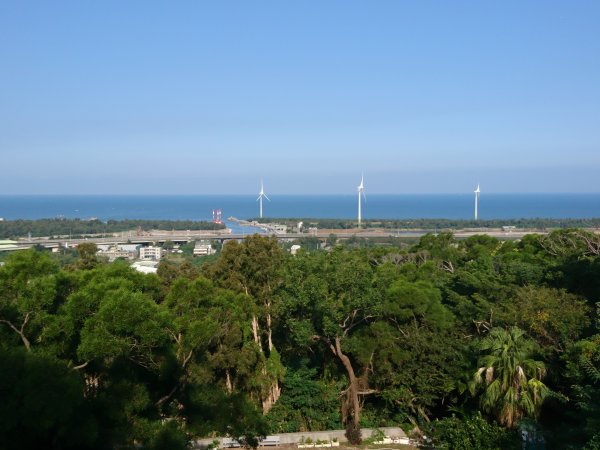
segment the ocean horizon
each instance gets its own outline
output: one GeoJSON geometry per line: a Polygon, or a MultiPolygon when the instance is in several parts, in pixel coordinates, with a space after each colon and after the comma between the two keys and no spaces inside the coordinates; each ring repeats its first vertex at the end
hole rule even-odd
{"type": "MultiPolygon", "coordinates": [[[[93,217],[102,220],[142,219],[187,220],[212,220],[212,209],[221,209],[223,220],[232,217],[246,219],[258,217],[259,209],[255,195],[0,195],[0,217],[6,220],[52,218],[73,218],[88,219],[93,217]]],[[[600,193],[571,194],[484,194],[479,195],[479,220],[535,218],[568,219],[579,218],[600,218],[600,193]]],[[[368,194],[363,204],[363,219],[442,219],[469,220],[473,218],[474,206],[474,196],[470,194],[368,194]]],[[[357,215],[357,195],[278,195],[269,195],[271,201],[263,200],[264,218],[311,218],[354,219],[357,215]]]]}

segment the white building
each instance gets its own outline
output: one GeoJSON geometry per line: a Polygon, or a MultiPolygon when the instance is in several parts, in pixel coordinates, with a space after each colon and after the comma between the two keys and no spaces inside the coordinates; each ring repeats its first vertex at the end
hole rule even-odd
{"type": "Polygon", "coordinates": [[[140,253],[139,258],[142,260],[157,260],[161,259],[162,255],[162,248],[158,247],[150,246],[146,247],[140,247],[139,251],[140,253]]]}
{"type": "Polygon", "coordinates": [[[132,253],[137,254],[138,250],[141,246],[138,244],[118,244],[117,246],[119,250],[132,253]]]}
{"type": "Polygon", "coordinates": [[[212,254],[216,251],[213,249],[211,244],[203,241],[198,241],[200,242],[196,242],[195,247],[193,252],[193,256],[207,256],[212,254]]]}
{"type": "Polygon", "coordinates": [[[108,245],[102,244],[98,246],[98,250],[97,255],[108,258],[109,262],[111,262],[119,258],[123,258],[131,260],[137,258],[137,249],[140,245],[108,245]]]}
{"type": "Polygon", "coordinates": [[[8,240],[0,240],[0,251],[18,250],[17,242],[16,241],[8,240]]]}
{"type": "Polygon", "coordinates": [[[132,268],[139,272],[147,274],[156,273],[157,273],[158,266],[158,262],[154,261],[137,261],[131,265],[132,268]]]}

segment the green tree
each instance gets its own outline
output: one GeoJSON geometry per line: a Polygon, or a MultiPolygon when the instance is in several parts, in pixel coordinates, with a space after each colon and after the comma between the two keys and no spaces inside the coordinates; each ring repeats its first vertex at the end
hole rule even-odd
{"type": "Polygon", "coordinates": [[[18,336],[23,346],[29,351],[35,338],[39,335],[43,326],[56,306],[55,301],[57,291],[56,278],[58,267],[46,253],[33,250],[15,252],[10,257],[5,266],[0,267],[0,324],[8,328],[18,336]]]}
{"type": "Polygon", "coordinates": [[[285,371],[274,343],[273,336],[279,309],[278,298],[275,294],[281,283],[281,277],[280,272],[284,257],[284,253],[274,237],[269,238],[257,235],[247,237],[240,245],[236,241],[228,243],[224,246],[218,260],[213,264],[205,268],[206,275],[219,286],[246,295],[246,301],[253,305],[252,334],[255,344],[264,357],[265,364],[263,370],[264,379],[269,381],[267,389],[260,393],[264,415],[268,412],[281,395],[281,389],[279,384],[283,378],[285,371]]]}
{"type": "Polygon", "coordinates": [[[362,366],[352,358],[350,340],[357,331],[368,325],[381,315],[381,297],[373,287],[373,269],[360,253],[344,251],[341,247],[329,253],[298,254],[290,263],[284,291],[287,326],[298,344],[305,347],[317,343],[323,345],[343,367],[348,379],[348,388],[343,392],[342,417],[347,429],[347,435],[350,441],[355,443],[360,441],[360,426],[361,398],[373,392],[367,385],[368,364],[362,366]],[[363,371],[362,379],[359,371],[362,367],[363,371]]]}
{"type": "Polygon", "coordinates": [[[479,360],[479,369],[475,372],[472,387],[473,395],[477,386],[483,385],[484,389],[481,395],[481,406],[484,411],[494,414],[499,423],[512,429],[522,417],[529,416],[536,417],[543,402],[550,391],[541,380],[545,374],[545,367],[542,363],[531,358],[533,351],[533,342],[526,338],[523,331],[516,326],[509,329],[495,328],[480,342],[480,350],[482,354],[479,360]]]}
{"type": "Polygon", "coordinates": [[[92,360],[96,359],[111,361],[118,357],[124,357],[139,365],[148,369],[157,369],[159,365],[156,352],[167,342],[166,328],[168,321],[166,315],[157,305],[142,294],[120,289],[107,294],[96,313],[85,322],[81,331],[81,342],[78,348],[78,355],[84,360],[92,360]]]}
{"type": "Polygon", "coordinates": [[[517,434],[515,431],[508,431],[497,425],[489,423],[479,415],[461,418],[454,416],[433,422],[427,427],[427,431],[430,436],[435,447],[451,450],[498,450],[521,449],[521,443],[517,434]]]}
{"type": "Polygon", "coordinates": [[[496,317],[496,323],[514,324],[527,331],[545,351],[559,354],[576,341],[590,324],[589,314],[590,310],[585,300],[564,290],[542,287],[525,286],[517,288],[514,295],[501,301],[498,305],[496,317]]]}
{"type": "Polygon", "coordinates": [[[96,255],[98,251],[97,245],[94,243],[82,243],[77,246],[77,252],[79,256],[80,260],[76,263],[76,267],[80,269],[92,269],[98,264],[98,260],[96,255]]]}
{"type": "Polygon", "coordinates": [[[92,414],[90,402],[84,399],[82,382],[77,373],[69,369],[62,363],[50,357],[24,351],[20,349],[0,350],[0,390],[2,397],[0,404],[0,449],[15,450],[44,448],[49,449],[81,449],[96,448],[100,434],[99,425],[92,414]]]}

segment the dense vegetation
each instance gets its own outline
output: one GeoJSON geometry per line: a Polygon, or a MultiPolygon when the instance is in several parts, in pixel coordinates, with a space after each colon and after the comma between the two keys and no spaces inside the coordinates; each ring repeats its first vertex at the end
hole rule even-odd
{"type": "Polygon", "coordinates": [[[600,449],[600,279],[600,237],[581,230],[561,230],[545,236],[530,235],[518,242],[502,242],[484,235],[455,242],[451,234],[428,235],[406,249],[376,247],[360,248],[331,244],[329,249],[289,255],[274,239],[256,236],[224,245],[217,259],[198,270],[190,264],[162,263],[157,275],[141,275],[122,262],[110,264],[97,261],[91,245],[81,246],[78,257],[62,266],[45,252],[31,250],[12,253],[0,273],[0,448],[100,449],[107,448],[184,449],[192,436],[228,435],[245,439],[251,446],[259,434],[344,428],[352,442],[360,441],[360,428],[399,425],[408,431],[429,436],[436,447],[455,449],[521,449],[520,430],[545,439],[547,449],[600,449]]]}
{"type": "Polygon", "coordinates": [[[55,219],[21,220],[8,220],[0,221],[0,239],[23,237],[29,234],[33,237],[68,236],[76,237],[95,234],[108,234],[118,232],[134,230],[211,230],[224,229],[225,225],[203,221],[148,220],[109,220],[105,222],[96,219],[90,220],[55,218],[55,219]]]}
{"type": "MultiPolygon", "coordinates": [[[[520,219],[504,219],[480,220],[476,222],[472,220],[446,219],[371,219],[363,220],[362,226],[368,228],[431,230],[452,230],[470,228],[480,228],[484,229],[499,228],[503,226],[514,226],[521,229],[531,229],[542,230],[560,228],[600,228],[600,218],[590,218],[586,219],[568,218],[555,219],[547,218],[522,218],[520,219]]],[[[305,227],[314,226],[323,229],[351,229],[357,226],[356,220],[338,219],[292,218],[254,218],[253,220],[264,223],[283,223],[291,227],[296,227],[299,222],[303,222],[305,227]]]]}

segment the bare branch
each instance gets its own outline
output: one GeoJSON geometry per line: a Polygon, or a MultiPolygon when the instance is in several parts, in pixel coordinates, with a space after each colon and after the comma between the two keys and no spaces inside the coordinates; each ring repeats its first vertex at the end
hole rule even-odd
{"type": "Polygon", "coordinates": [[[88,361],[84,363],[79,365],[75,366],[72,367],[73,370],[79,370],[84,368],[88,365],[90,361],[88,361]]]}

